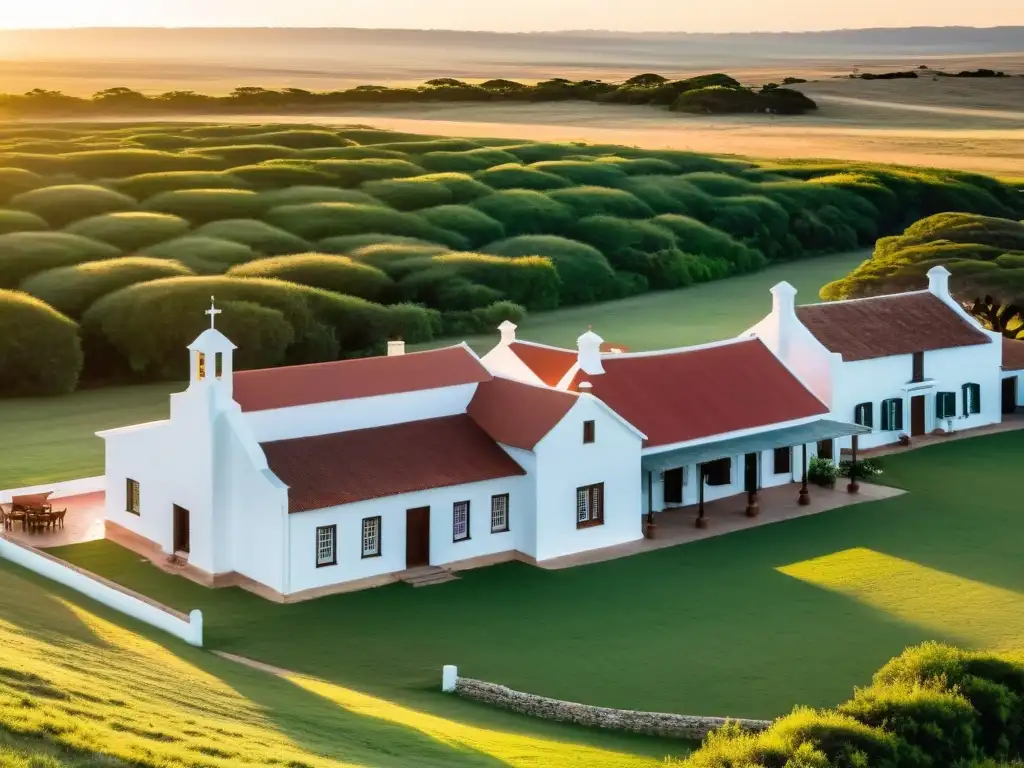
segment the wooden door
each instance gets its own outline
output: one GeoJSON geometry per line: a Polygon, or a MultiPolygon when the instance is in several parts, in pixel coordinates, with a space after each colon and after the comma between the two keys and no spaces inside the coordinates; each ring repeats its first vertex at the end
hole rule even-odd
{"type": "Polygon", "coordinates": [[[745,455],[744,472],[745,483],[744,490],[747,492],[757,491],[759,488],[758,453],[750,453],[745,455]]]}
{"type": "Polygon", "coordinates": [[[1002,379],[1002,412],[1005,414],[1011,414],[1016,412],[1017,406],[1017,396],[1018,378],[1015,376],[1002,379]]]}
{"type": "Polygon", "coordinates": [[[926,430],[925,423],[925,413],[926,415],[925,402],[926,398],[922,394],[911,398],[911,436],[924,435],[926,430]]]}
{"type": "Polygon", "coordinates": [[[174,504],[173,509],[173,526],[174,552],[181,552],[188,553],[190,550],[190,515],[189,510],[174,504]]]}
{"type": "Polygon", "coordinates": [[[406,561],[406,568],[411,568],[429,565],[430,557],[430,506],[407,510],[406,539],[407,544],[406,561]]]}
{"type": "Polygon", "coordinates": [[[667,505],[681,505],[683,501],[684,468],[675,468],[673,469],[665,470],[663,482],[664,484],[664,503],[667,505]]]}

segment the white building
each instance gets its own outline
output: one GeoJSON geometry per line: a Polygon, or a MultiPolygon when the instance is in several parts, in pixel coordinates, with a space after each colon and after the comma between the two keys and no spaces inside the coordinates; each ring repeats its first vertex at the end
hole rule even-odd
{"type": "MultiPolygon", "coordinates": [[[[795,307],[796,290],[786,282],[774,286],[772,312],[748,332],[759,338],[829,406],[834,418],[870,427],[870,433],[858,437],[861,449],[895,443],[901,435],[916,436],[939,430],[956,431],[998,423],[1003,416],[1003,376],[1016,381],[1013,371],[1002,372],[1003,342],[1000,333],[984,330],[949,293],[949,272],[941,265],[928,271],[928,290],[795,307]]],[[[832,459],[833,447],[824,443],[819,451],[832,459]]],[[[1010,396],[1015,407],[1016,390],[1010,396]]],[[[850,446],[847,438],[840,447],[850,446]]]]}

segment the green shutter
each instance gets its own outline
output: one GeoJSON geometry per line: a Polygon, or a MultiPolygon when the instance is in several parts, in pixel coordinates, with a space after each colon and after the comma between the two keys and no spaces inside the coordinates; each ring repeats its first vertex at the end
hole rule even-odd
{"type": "Polygon", "coordinates": [[[899,430],[903,430],[903,403],[902,399],[896,399],[893,401],[896,415],[895,424],[895,429],[899,430]]]}
{"type": "Polygon", "coordinates": [[[889,401],[883,401],[881,404],[881,430],[886,431],[890,430],[890,414],[888,406],[889,401]]]}
{"type": "Polygon", "coordinates": [[[870,428],[873,428],[873,403],[865,403],[866,421],[864,425],[870,428]]]}
{"type": "Polygon", "coordinates": [[[973,384],[972,411],[974,413],[980,413],[980,406],[981,390],[979,384],[973,384]]]}

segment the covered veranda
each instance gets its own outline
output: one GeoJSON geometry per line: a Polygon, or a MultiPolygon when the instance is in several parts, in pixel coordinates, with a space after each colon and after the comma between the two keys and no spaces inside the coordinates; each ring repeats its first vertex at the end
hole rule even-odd
{"type": "MultiPolygon", "coordinates": [[[[746,495],[746,515],[751,518],[760,515],[760,495],[763,477],[762,457],[767,452],[789,447],[800,454],[799,473],[794,473],[794,479],[801,483],[796,503],[802,506],[810,505],[811,501],[807,478],[809,464],[808,446],[852,436],[852,460],[856,465],[858,436],[870,432],[870,428],[854,424],[826,419],[771,429],[751,434],[706,442],[659,452],[648,453],[642,456],[642,468],[646,484],[646,494],[648,535],[652,535],[655,523],[654,492],[654,478],[656,474],[683,467],[695,467],[698,483],[695,526],[699,528],[708,527],[705,500],[706,466],[713,462],[742,457],[743,491],[746,495]]],[[[860,488],[854,471],[846,489],[855,494],[860,488]]]]}

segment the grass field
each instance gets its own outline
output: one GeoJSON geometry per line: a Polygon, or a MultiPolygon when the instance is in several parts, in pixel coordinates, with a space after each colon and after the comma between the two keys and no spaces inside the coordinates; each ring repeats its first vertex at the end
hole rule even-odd
{"type": "MultiPolygon", "coordinates": [[[[677,346],[725,338],[745,330],[770,310],[770,286],[785,278],[798,287],[803,301],[816,301],[819,287],[843,276],[870,254],[866,252],[829,256],[773,267],[761,272],[676,291],[650,294],[626,300],[531,315],[522,325],[520,336],[541,342],[573,346],[577,337],[590,323],[609,340],[637,350],[677,346]]],[[[180,390],[181,383],[155,384],[85,390],[61,397],[0,399],[0,422],[8,433],[19,435],[17,450],[5,450],[0,459],[0,489],[103,474],[103,443],[93,433],[102,429],[168,418],[168,393],[180,390]]],[[[470,342],[480,354],[494,346],[495,335],[470,338],[470,342]]]]}
{"type": "MultiPolygon", "coordinates": [[[[59,555],[181,609],[203,608],[210,646],[311,674],[408,707],[450,715],[450,701],[433,693],[442,664],[458,664],[461,673],[552,696],[602,705],[669,711],[753,717],[777,716],[800,704],[830,707],[850,695],[854,686],[867,683],[873,671],[906,646],[933,639],[975,648],[1024,649],[1024,578],[1019,559],[1019,484],[1012,469],[1024,443],[1024,431],[937,445],[886,459],[884,481],[910,490],[906,495],[605,563],[554,572],[514,563],[464,573],[459,581],[422,591],[397,585],[281,607],[239,590],[209,590],[160,571],[110,542],[95,542],[54,551],[59,555]]],[[[465,712],[471,723],[488,712],[465,712]]]]}

